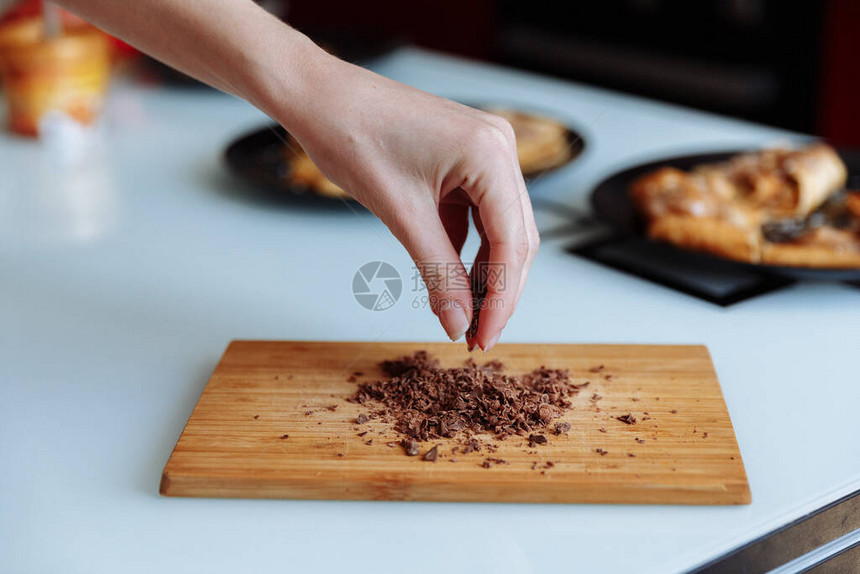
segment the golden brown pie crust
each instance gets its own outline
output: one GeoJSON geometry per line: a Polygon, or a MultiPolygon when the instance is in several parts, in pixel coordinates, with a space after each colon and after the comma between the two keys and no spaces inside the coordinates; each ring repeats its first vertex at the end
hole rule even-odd
{"type": "Polygon", "coordinates": [[[796,150],[772,149],[736,156],[723,163],[701,165],[688,172],[669,167],[660,168],[639,178],[630,185],[630,195],[647,222],[648,237],[669,242],[687,249],[703,251],[744,262],[792,266],[823,267],[860,267],[860,192],[848,193],[845,200],[846,209],[858,220],[844,229],[825,225],[809,230],[795,240],[779,243],[767,241],[761,231],[763,224],[787,218],[803,218],[819,207],[843,186],[847,177],[847,170],[835,151],[825,144],[813,144],[796,150]]]}

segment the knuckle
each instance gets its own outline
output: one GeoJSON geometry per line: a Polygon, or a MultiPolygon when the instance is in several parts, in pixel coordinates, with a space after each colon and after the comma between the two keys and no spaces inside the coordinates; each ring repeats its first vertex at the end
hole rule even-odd
{"type": "Polygon", "coordinates": [[[514,130],[511,123],[506,119],[499,116],[495,116],[497,119],[497,126],[502,132],[505,136],[508,142],[515,142],[516,138],[514,130]]]}
{"type": "Polygon", "coordinates": [[[477,149],[485,153],[496,153],[505,152],[509,149],[510,144],[503,128],[488,122],[483,122],[475,128],[472,133],[472,145],[477,149]]]}
{"type": "Polygon", "coordinates": [[[532,256],[533,256],[538,252],[541,242],[541,240],[538,234],[535,234],[535,235],[532,242],[532,256]]]}
{"type": "Polygon", "coordinates": [[[515,257],[520,261],[524,261],[528,258],[531,253],[531,242],[527,240],[525,241],[520,241],[513,244],[513,252],[515,257]]]}

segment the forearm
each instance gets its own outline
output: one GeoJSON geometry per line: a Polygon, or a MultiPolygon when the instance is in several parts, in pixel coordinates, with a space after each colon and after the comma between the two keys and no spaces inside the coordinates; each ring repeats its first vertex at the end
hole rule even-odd
{"type": "Polygon", "coordinates": [[[323,67],[332,59],[306,37],[277,19],[249,0],[137,0],[131,3],[112,0],[59,0],[62,5],[103,29],[162,61],[206,83],[247,100],[290,128],[303,114],[302,110],[312,99],[311,92],[315,74],[324,73],[323,67]]]}

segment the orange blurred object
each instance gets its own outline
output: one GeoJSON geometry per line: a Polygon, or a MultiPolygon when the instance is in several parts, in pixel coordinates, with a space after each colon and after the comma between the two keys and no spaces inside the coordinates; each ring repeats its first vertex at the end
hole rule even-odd
{"type": "Polygon", "coordinates": [[[78,26],[68,29],[57,38],[45,39],[42,20],[29,18],[17,20],[0,25],[0,74],[4,94],[8,102],[8,126],[15,133],[33,136],[38,135],[41,119],[49,112],[59,112],[85,125],[92,124],[100,113],[106,95],[110,71],[109,48],[106,35],[91,26],[78,26]]]}

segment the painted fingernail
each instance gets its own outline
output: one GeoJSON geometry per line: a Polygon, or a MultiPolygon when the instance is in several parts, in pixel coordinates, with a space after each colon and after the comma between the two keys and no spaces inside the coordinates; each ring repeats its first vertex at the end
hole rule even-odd
{"type": "Polygon", "coordinates": [[[490,340],[482,349],[485,353],[489,352],[495,345],[498,341],[500,336],[500,332],[494,335],[490,340]]]}
{"type": "Polygon", "coordinates": [[[448,306],[441,310],[440,315],[440,320],[446,332],[451,340],[455,341],[461,338],[465,333],[469,327],[469,323],[465,312],[462,308],[455,306],[448,306]]]}

